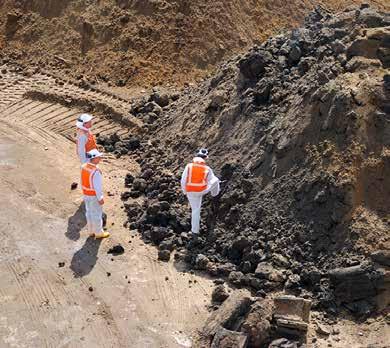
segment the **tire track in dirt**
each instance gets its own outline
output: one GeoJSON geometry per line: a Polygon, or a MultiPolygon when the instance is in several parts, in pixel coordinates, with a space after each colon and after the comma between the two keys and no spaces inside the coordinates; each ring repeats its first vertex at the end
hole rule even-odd
{"type": "MultiPolygon", "coordinates": [[[[128,274],[128,264],[138,275],[134,278],[112,276],[109,281],[106,274],[113,271],[113,265],[109,257],[105,256],[108,246],[119,242],[123,244],[128,242],[128,231],[122,231],[120,226],[114,228],[112,237],[96,250],[97,260],[90,274],[77,279],[68,267],[58,269],[50,265],[57,264],[59,258],[69,262],[84,246],[82,240],[76,245],[66,240],[57,239],[53,233],[64,230],[64,226],[51,225],[52,214],[65,214],[51,206],[64,204],[61,200],[41,192],[42,185],[55,185],[46,178],[35,180],[27,176],[20,192],[15,192],[10,181],[7,189],[33,208],[31,212],[42,217],[42,221],[31,225],[34,229],[41,223],[49,226],[37,240],[26,242],[19,228],[10,234],[17,234],[13,248],[23,255],[16,260],[8,259],[10,270],[22,302],[26,309],[25,322],[33,322],[47,337],[39,341],[39,346],[77,347],[175,347],[180,346],[172,333],[182,330],[187,333],[194,328],[194,312],[200,313],[201,304],[195,305],[192,296],[180,296],[186,289],[188,280],[180,280],[171,265],[158,263],[142,243],[131,253],[124,256],[122,262],[116,263],[115,273],[122,272],[128,274]],[[41,240],[59,251],[38,254],[34,248],[40,246],[41,240]],[[27,265],[31,267],[27,278],[20,277],[27,265]],[[23,192],[39,192],[39,196],[25,196],[23,192]],[[88,346],[78,340],[87,336],[88,346]],[[59,241],[68,246],[64,251],[59,241]],[[32,254],[26,259],[25,252],[32,254]],[[164,281],[165,275],[169,277],[169,281],[164,281]],[[37,183],[29,185],[30,180],[37,183]],[[89,287],[95,288],[90,293],[89,287]]],[[[22,159],[37,151],[48,150],[46,157],[50,158],[57,151],[72,151],[75,132],[74,125],[75,119],[81,111],[79,107],[71,108],[53,101],[31,100],[23,92],[21,98],[1,108],[0,115],[8,115],[0,123],[6,131],[5,136],[11,139],[20,139],[20,145],[36,144],[22,159]]],[[[116,191],[123,183],[121,178],[132,164],[108,156],[104,162],[105,172],[112,179],[106,190],[116,191]]],[[[94,132],[108,135],[113,133],[124,134],[129,132],[129,128],[123,127],[117,122],[98,113],[95,115],[94,132]]],[[[115,222],[125,213],[120,210],[121,201],[116,193],[116,203],[107,207],[107,212],[115,222]]],[[[50,168],[56,169],[54,160],[42,165],[48,177],[53,175],[50,168]]],[[[72,173],[78,164],[71,160],[63,169],[66,173],[68,166],[72,173]]],[[[73,93],[74,85],[66,91],[64,86],[58,89],[62,94],[73,93]]],[[[119,101],[114,98],[99,95],[101,100],[108,99],[115,103],[119,101]]],[[[84,92],[82,96],[97,95],[97,92],[84,92]]],[[[38,159],[45,158],[44,152],[38,159]]],[[[197,289],[196,294],[202,294],[197,289]]]]}

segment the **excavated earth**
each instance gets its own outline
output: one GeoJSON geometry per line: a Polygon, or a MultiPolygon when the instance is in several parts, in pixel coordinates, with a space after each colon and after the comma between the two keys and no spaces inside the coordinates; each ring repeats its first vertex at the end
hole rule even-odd
{"type": "MultiPolygon", "coordinates": [[[[128,174],[124,183],[128,189],[122,195],[129,218],[128,227],[140,231],[145,241],[158,245],[160,259],[169,260],[173,249],[175,260],[185,260],[191,267],[225,279],[231,286],[248,288],[257,296],[282,291],[312,299],[314,309],[325,312],[336,321],[348,312],[353,318],[386,317],[389,312],[390,294],[389,273],[390,225],[389,206],[390,188],[387,178],[390,171],[390,14],[364,6],[334,15],[319,8],[308,16],[303,27],[283,35],[276,36],[223,64],[213,77],[196,87],[189,87],[180,95],[156,89],[149,97],[133,103],[130,113],[146,122],[147,133],[129,154],[142,166],[139,177],[128,174]],[[222,194],[216,199],[206,199],[203,211],[202,233],[200,239],[192,239],[186,232],[190,231],[189,210],[178,185],[181,171],[200,146],[210,148],[210,163],[223,181],[222,194]]],[[[112,136],[98,139],[106,150],[120,156],[127,153],[128,140],[112,136]]]]}
{"type": "MultiPolygon", "coordinates": [[[[210,337],[205,337],[201,327],[206,317],[203,301],[210,301],[210,276],[216,285],[210,310],[217,314],[229,307],[234,294],[245,294],[239,314],[231,316],[224,328],[249,337],[249,347],[303,347],[305,343],[310,347],[386,347],[389,341],[390,265],[390,186],[388,180],[390,168],[390,14],[365,5],[336,14],[318,8],[307,17],[302,28],[275,36],[222,64],[213,76],[197,85],[188,86],[181,91],[159,87],[145,97],[128,100],[95,88],[82,79],[78,84],[69,83],[68,76],[43,74],[42,69],[17,63],[5,53],[1,68],[1,133],[7,147],[11,144],[7,129],[30,150],[8,151],[1,162],[4,188],[10,203],[3,203],[2,226],[9,226],[8,215],[16,222],[15,206],[28,203],[24,210],[35,212],[29,217],[38,219],[42,211],[53,217],[45,227],[29,222],[33,233],[41,232],[46,245],[36,242],[26,245],[22,231],[23,220],[13,232],[1,231],[8,238],[0,256],[7,267],[0,268],[6,283],[5,289],[0,289],[0,330],[5,345],[34,346],[51,345],[59,343],[89,347],[98,341],[103,346],[152,346],[210,346],[210,337]],[[127,247],[115,274],[111,256],[104,258],[96,247],[88,242],[72,255],[74,231],[68,227],[64,240],[52,236],[53,229],[61,229],[65,212],[57,209],[73,200],[60,190],[47,207],[39,179],[42,174],[47,187],[53,187],[75,175],[68,163],[64,176],[50,180],[59,164],[51,158],[43,169],[31,163],[32,182],[16,170],[18,163],[36,155],[42,160],[45,152],[56,153],[53,145],[74,137],[74,118],[81,110],[96,114],[95,132],[99,134],[98,143],[108,154],[109,189],[112,202],[107,211],[117,234],[104,248],[104,253],[119,242],[124,245],[137,231],[145,243],[157,246],[157,256],[150,247],[140,252],[141,243],[129,251],[127,247]],[[206,198],[203,206],[201,235],[196,240],[187,234],[190,229],[189,208],[179,186],[181,172],[198,147],[207,147],[211,153],[209,163],[223,182],[221,194],[216,199],[206,198]],[[293,339],[279,335],[269,305],[280,292],[311,300],[313,311],[307,338],[293,339]],[[22,324],[17,324],[18,298],[13,292],[20,292],[29,312],[21,314],[22,324]],[[69,270],[54,271],[50,265],[59,259],[70,262],[69,270]],[[52,307],[62,316],[59,327],[48,325],[54,314],[52,307]],[[91,325],[76,321],[73,326],[67,324],[74,314],[91,325]],[[134,265],[137,271],[129,281],[125,272],[134,265]],[[108,274],[115,276],[115,290],[107,282],[108,274]],[[28,293],[35,283],[50,284],[28,293]],[[28,181],[15,189],[19,179],[28,181]],[[195,293],[187,296],[189,283],[195,293]],[[187,271],[179,277],[173,268],[183,271],[187,271]],[[203,333],[197,340],[193,339],[196,331],[203,333]],[[16,152],[17,162],[9,160],[16,152]],[[52,282],[62,284],[53,290],[52,282]],[[198,315],[192,322],[192,310],[198,315]],[[161,326],[159,318],[167,318],[161,326]]],[[[69,142],[60,146],[61,153],[69,153],[69,142]]],[[[63,8],[55,7],[66,14],[68,2],[63,2],[63,8]]]]}
{"type": "MultiPolygon", "coordinates": [[[[321,5],[333,10],[339,10],[351,5],[362,4],[363,0],[290,0],[287,7],[285,1],[277,0],[272,1],[230,0],[218,1],[196,0],[104,0],[96,1],[74,0],[1,0],[0,5],[0,50],[7,58],[30,67],[35,66],[60,73],[64,77],[72,77],[93,84],[105,84],[132,87],[172,83],[181,85],[204,77],[221,61],[267,38],[271,35],[301,24],[304,16],[316,6],[321,5]]],[[[390,3],[386,0],[372,0],[368,2],[384,10],[390,10],[390,3]]]]}

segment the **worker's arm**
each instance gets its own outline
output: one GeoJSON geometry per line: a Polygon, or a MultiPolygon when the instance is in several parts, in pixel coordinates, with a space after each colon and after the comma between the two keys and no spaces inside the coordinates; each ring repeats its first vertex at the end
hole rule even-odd
{"type": "Polygon", "coordinates": [[[79,157],[82,164],[87,163],[88,159],[87,161],[86,153],[85,149],[87,141],[87,136],[84,134],[80,134],[82,135],[78,135],[77,152],[79,157]]]}
{"type": "Polygon", "coordinates": [[[181,188],[183,193],[185,194],[186,193],[187,173],[188,175],[188,164],[187,164],[182,174],[181,179],[181,188]]]}
{"type": "Polygon", "coordinates": [[[220,191],[220,181],[218,177],[217,178],[210,167],[209,170],[207,177],[207,188],[206,193],[211,192],[211,195],[214,197],[218,195],[220,191]]]}
{"type": "Polygon", "coordinates": [[[96,193],[96,196],[100,204],[104,204],[104,200],[102,178],[102,174],[98,170],[94,173],[93,178],[93,187],[96,193]],[[103,203],[100,203],[101,202],[103,203]]]}

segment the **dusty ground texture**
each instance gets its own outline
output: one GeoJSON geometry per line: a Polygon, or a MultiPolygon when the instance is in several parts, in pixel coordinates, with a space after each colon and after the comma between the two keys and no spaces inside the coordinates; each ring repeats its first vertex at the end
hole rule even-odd
{"type": "MultiPolygon", "coordinates": [[[[0,234],[2,240],[0,250],[0,347],[7,347],[143,347],[189,347],[197,330],[201,327],[208,314],[206,307],[209,303],[211,288],[208,279],[183,272],[180,263],[161,264],[154,249],[145,246],[136,234],[131,235],[122,225],[125,218],[119,195],[125,173],[138,171],[138,165],[132,162],[106,158],[101,166],[104,172],[107,196],[105,210],[108,215],[108,229],[113,236],[108,240],[96,241],[87,237],[84,214],[79,190],[71,191],[70,184],[79,179],[79,165],[75,155],[74,144],[67,139],[74,130],[74,118],[80,111],[49,102],[36,102],[22,97],[6,103],[7,97],[16,98],[14,89],[3,88],[1,94],[3,105],[0,114],[0,188],[2,198],[0,205],[0,234]],[[118,256],[107,255],[108,249],[119,242],[125,247],[125,254],[118,256]]],[[[7,75],[11,86],[23,90],[28,82],[21,77],[7,75]]],[[[117,130],[113,124],[109,126],[98,117],[95,130],[105,133],[117,130]]],[[[41,84],[49,84],[46,79],[41,84]]],[[[43,78],[36,77],[35,82],[43,78]]]]}
{"type": "Polygon", "coordinates": [[[388,0],[374,0],[370,1],[352,0],[338,1],[332,0],[276,1],[242,1],[230,0],[226,1],[148,0],[104,0],[92,3],[84,0],[53,0],[49,1],[25,0],[1,0],[0,5],[0,51],[8,57],[31,66],[35,65],[48,70],[58,70],[63,76],[89,80],[90,84],[108,82],[113,85],[133,87],[172,83],[181,85],[202,78],[223,60],[243,51],[251,45],[262,41],[272,35],[301,24],[305,15],[316,6],[321,5],[332,10],[340,10],[352,5],[367,2],[381,9],[390,9],[388,0]]]}

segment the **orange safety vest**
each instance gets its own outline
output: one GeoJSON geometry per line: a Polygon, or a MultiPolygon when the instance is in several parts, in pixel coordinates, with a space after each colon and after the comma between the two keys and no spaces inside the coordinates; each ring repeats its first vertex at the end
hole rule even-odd
{"type": "MultiPolygon", "coordinates": [[[[96,142],[95,137],[91,132],[87,132],[80,129],[78,130],[81,136],[81,134],[86,134],[87,136],[87,141],[85,147],[85,152],[88,152],[94,149],[97,149],[97,145],[96,142]]],[[[78,143],[77,145],[76,152],[78,148],[78,143]]],[[[77,144],[78,142],[78,137],[77,139],[77,144]]]]}
{"type": "Polygon", "coordinates": [[[93,183],[93,177],[96,172],[101,172],[96,166],[96,165],[90,163],[86,163],[82,165],[81,176],[81,182],[82,186],[83,194],[87,196],[94,196],[96,195],[96,191],[94,190],[93,183]]]}
{"type": "Polygon", "coordinates": [[[197,162],[193,162],[188,165],[187,179],[186,186],[186,191],[189,192],[201,192],[207,189],[207,176],[209,171],[207,165],[204,163],[197,162]]]}

